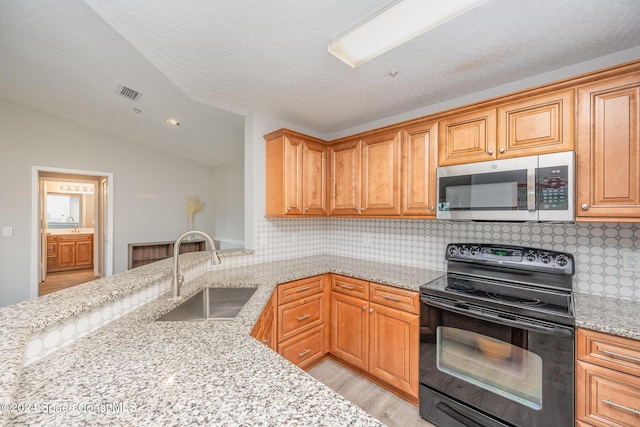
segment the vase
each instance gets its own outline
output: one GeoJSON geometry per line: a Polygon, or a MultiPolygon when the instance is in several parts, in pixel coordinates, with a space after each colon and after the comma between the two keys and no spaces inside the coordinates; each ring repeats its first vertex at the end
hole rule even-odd
{"type": "MultiPolygon", "coordinates": [[[[187,231],[191,231],[195,230],[194,219],[194,217],[193,216],[189,216],[188,218],[187,216],[187,231]]],[[[194,240],[196,236],[192,234],[188,236],[187,236],[185,240],[189,241],[194,240]]]]}

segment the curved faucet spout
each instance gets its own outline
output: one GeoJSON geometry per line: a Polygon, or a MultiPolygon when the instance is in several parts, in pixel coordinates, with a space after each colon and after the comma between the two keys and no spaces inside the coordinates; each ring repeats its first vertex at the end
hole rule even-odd
{"type": "Polygon", "coordinates": [[[216,249],[213,239],[209,235],[202,231],[192,230],[184,233],[178,237],[174,244],[173,253],[173,278],[171,286],[171,296],[176,297],[180,296],[180,288],[184,280],[184,277],[180,271],[178,262],[180,246],[184,238],[190,235],[198,235],[205,238],[208,241],[212,251],[211,260],[212,265],[220,264],[221,261],[216,249]]]}

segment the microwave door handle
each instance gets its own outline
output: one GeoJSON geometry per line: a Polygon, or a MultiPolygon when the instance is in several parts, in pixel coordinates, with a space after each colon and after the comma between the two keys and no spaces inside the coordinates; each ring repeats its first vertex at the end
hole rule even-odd
{"type": "Polygon", "coordinates": [[[530,211],[536,211],[536,168],[527,168],[527,209],[530,211]]]}

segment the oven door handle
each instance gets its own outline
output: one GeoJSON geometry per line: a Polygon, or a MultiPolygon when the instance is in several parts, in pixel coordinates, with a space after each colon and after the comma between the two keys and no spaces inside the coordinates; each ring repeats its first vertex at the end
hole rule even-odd
{"type": "Polygon", "coordinates": [[[463,308],[433,300],[427,296],[421,295],[421,301],[425,304],[441,309],[446,310],[476,318],[478,319],[500,324],[505,326],[514,327],[556,336],[572,336],[574,332],[572,328],[559,325],[551,325],[547,326],[532,322],[517,320],[513,320],[485,313],[481,313],[477,311],[463,308]]]}

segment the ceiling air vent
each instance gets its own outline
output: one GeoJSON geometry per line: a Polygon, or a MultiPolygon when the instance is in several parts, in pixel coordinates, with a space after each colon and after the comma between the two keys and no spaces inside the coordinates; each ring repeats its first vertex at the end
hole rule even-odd
{"type": "Polygon", "coordinates": [[[139,99],[142,95],[140,92],[134,90],[123,85],[119,85],[117,91],[117,93],[130,99],[134,100],[134,101],[139,99]]]}

